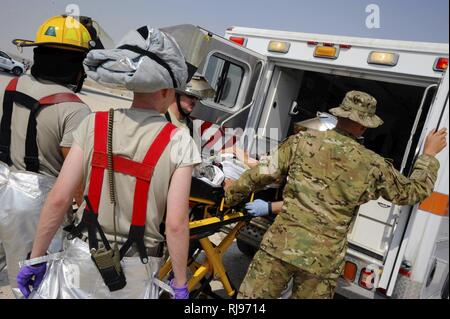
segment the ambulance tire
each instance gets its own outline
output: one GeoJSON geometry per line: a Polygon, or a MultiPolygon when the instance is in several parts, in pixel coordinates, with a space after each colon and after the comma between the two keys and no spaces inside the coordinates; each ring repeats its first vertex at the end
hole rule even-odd
{"type": "Polygon", "coordinates": [[[444,283],[441,296],[443,300],[444,299],[449,299],[449,291],[450,285],[449,278],[449,274],[447,274],[447,277],[444,283]]]}
{"type": "Polygon", "coordinates": [[[237,238],[236,242],[238,248],[242,253],[251,258],[253,258],[256,253],[258,249],[258,248],[250,244],[249,244],[241,239],[237,238]]]}

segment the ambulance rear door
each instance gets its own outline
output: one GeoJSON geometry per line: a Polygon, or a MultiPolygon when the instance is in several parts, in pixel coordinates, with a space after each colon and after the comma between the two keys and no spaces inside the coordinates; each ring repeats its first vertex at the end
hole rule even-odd
{"type": "MultiPolygon", "coordinates": [[[[379,287],[385,289],[388,296],[392,294],[409,239],[419,235],[412,232],[414,226],[412,222],[418,210],[422,209],[422,205],[418,204],[413,207],[409,206],[398,207],[399,211],[399,219],[386,258],[384,265],[383,273],[380,280],[379,287]]],[[[448,100],[449,96],[449,74],[448,70],[441,80],[438,86],[438,90],[432,104],[418,143],[414,155],[414,160],[422,153],[424,143],[426,136],[430,130],[444,127],[448,128],[449,104],[448,100]]],[[[448,150],[445,150],[436,156],[441,163],[448,163],[448,150]]],[[[441,167],[438,174],[438,179],[436,185],[438,187],[443,184],[442,179],[445,173],[446,167],[441,167]]],[[[448,193],[448,176],[445,182],[447,195],[448,193]]]]}
{"type": "MultiPolygon", "coordinates": [[[[217,136],[218,130],[223,127],[239,129],[242,133],[246,126],[248,115],[255,102],[263,73],[266,68],[267,60],[265,56],[244,47],[245,41],[241,45],[202,29],[211,36],[208,54],[203,63],[198,69],[198,73],[203,74],[216,92],[214,98],[203,100],[197,104],[192,114],[195,119],[194,127],[201,130],[203,146],[210,147],[217,143],[225,143],[223,136],[217,136]]],[[[241,39],[235,39],[237,43],[241,39]]],[[[239,135],[234,142],[240,137],[239,135]]]]}

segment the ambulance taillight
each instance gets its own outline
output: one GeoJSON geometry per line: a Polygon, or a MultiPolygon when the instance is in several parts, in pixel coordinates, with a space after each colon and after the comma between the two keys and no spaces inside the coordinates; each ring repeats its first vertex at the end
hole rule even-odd
{"type": "Polygon", "coordinates": [[[440,57],[441,58],[437,58],[433,69],[436,71],[441,71],[441,72],[445,71],[448,67],[448,58],[440,57]]]}
{"type": "Polygon", "coordinates": [[[352,262],[346,261],[344,269],[343,278],[348,281],[352,283],[355,279],[357,274],[357,266],[356,264],[352,262]]]}
{"type": "Polygon", "coordinates": [[[245,46],[246,42],[246,38],[244,37],[236,37],[232,36],[228,39],[231,41],[239,45],[244,46],[245,46]]]}

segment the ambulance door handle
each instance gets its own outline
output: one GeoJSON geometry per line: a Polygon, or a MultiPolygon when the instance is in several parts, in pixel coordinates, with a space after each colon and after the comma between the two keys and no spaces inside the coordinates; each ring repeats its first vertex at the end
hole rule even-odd
{"type": "MultiPolygon", "coordinates": [[[[439,86],[436,84],[430,84],[425,90],[423,94],[421,102],[419,108],[417,112],[411,133],[405,151],[406,157],[405,155],[401,164],[400,171],[400,172],[404,174],[405,172],[404,173],[405,166],[411,150],[411,147],[413,140],[415,134],[417,129],[422,112],[425,103],[429,93],[432,88],[436,88],[439,86]]],[[[422,137],[417,143],[417,147],[414,156],[413,161],[415,161],[417,157],[424,139],[422,137]]],[[[411,166],[410,170],[410,172],[412,168],[411,166]]],[[[409,174],[405,175],[408,176],[409,174]]]]}
{"type": "Polygon", "coordinates": [[[297,102],[298,101],[293,101],[291,105],[291,108],[289,114],[291,116],[295,116],[299,114],[299,106],[297,102]]]}
{"type": "Polygon", "coordinates": [[[239,115],[248,109],[253,105],[255,100],[252,100],[251,102],[236,112],[237,113],[232,114],[223,120],[219,125],[221,127],[223,127],[225,123],[226,123],[232,119],[239,115]]]}

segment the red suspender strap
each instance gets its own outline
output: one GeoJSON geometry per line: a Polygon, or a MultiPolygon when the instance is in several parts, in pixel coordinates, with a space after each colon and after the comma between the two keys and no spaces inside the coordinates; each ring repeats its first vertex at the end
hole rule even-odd
{"type": "Polygon", "coordinates": [[[90,184],[89,185],[88,196],[95,214],[98,214],[98,211],[101,193],[104,175],[104,172],[106,165],[99,165],[98,157],[104,158],[106,163],[107,145],[108,112],[97,112],[95,115],[94,140],[94,151],[92,156],[90,184]]]}
{"type": "MultiPolygon", "coordinates": [[[[163,152],[169,143],[173,132],[177,128],[173,125],[168,123],[157,136],[147,152],[142,164],[119,156],[113,156],[114,171],[136,177],[136,182],[133,209],[132,225],[141,226],[145,226],[148,193],[153,172],[156,165],[163,152]]],[[[88,194],[89,199],[96,214],[98,214],[99,205],[104,175],[104,171],[107,166],[107,149],[106,149],[108,118],[108,112],[98,112],[95,116],[94,143],[94,150],[91,163],[91,175],[88,194]]]]}
{"type": "Polygon", "coordinates": [[[69,102],[80,103],[84,103],[78,96],[72,93],[58,93],[56,94],[51,95],[41,98],[39,101],[39,105],[42,106],[52,105],[56,104],[69,102]]]}
{"type": "Polygon", "coordinates": [[[133,208],[132,225],[139,226],[144,226],[146,221],[147,199],[152,177],[153,171],[157,164],[161,156],[171,139],[172,133],[176,130],[176,126],[168,122],[157,136],[147,152],[142,164],[148,165],[151,169],[150,180],[148,181],[138,178],[136,180],[133,208]]]}
{"type": "MultiPolygon", "coordinates": [[[[146,181],[150,181],[153,168],[146,164],[141,163],[119,156],[114,155],[113,158],[114,167],[114,171],[120,173],[142,179],[146,181]]],[[[92,166],[107,168],[107,155],[102,153],[96,153],[92,160],[92,166]]]]}
{"type": "Polygon", "coordinates": [[[6,91],[14,91],[12,92],[16,91],[17,85],[19,78],[17,77],[13,79],[9,82],[9,83],[5,90],[6,91]]]}
{"type": "MultiPolygon", "coordinates": [[[[128,238],[121,248],[120,253],[121,258],[125,255],[133,243],[136,243],[142,263],[148,263],[148,258],[143,238],[144,238],[148,195],[153,172],[161,156],[171,139],[172,134],[176,127],[168,122],[154,140],[146,154],[142,163],[137,162],[118,156],[113,156],[114,171],[133,176],[136,178],[135,190],[131,223],[128,238]]],[[[94,150],[91,163],[91,175],[89,186],[88,196],[95,214],[99,214],[99,205],[104,175],[104,171],[107,166],[107,146],[108,112],[100,112],[95,114],[94,145],[94,150]]],[[[89,225],[93,222],[88,220],[90,215],[86,210],[83,216],[89,225]]],[[[92,227],[88,238],[95,238],[95,234],[92,227]]],[[[96,247],[95,241],[90,239],[90,247],[96,247]]]]}

